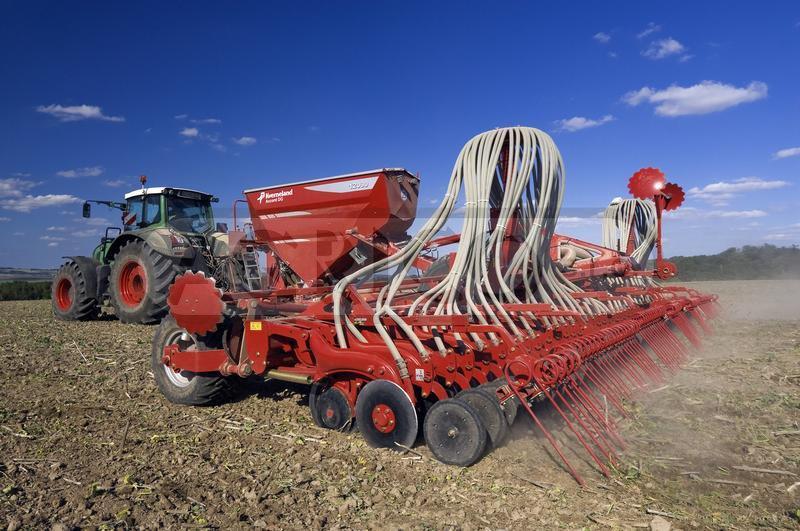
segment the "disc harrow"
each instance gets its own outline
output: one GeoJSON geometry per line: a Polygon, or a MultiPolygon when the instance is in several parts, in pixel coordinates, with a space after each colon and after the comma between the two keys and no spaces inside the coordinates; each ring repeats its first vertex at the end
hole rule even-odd
{"type": "MultiPolygon", "coordinates": [[[[555,233],[566,178],[560,153],[548,135],[534,128],[514,127],[485,132],[468,141],[457,158],[443,201],[414,237],[406,233],[415,218],[419,179],[402,169],[383,169],[306,182],[244,191],[252,226],[231,231],[230,241],[262,255],[261,290],[220,292],[212,277],[188,271],[173,284],[168,299],[175,322],[204,347],[181,350],[180,344],[153,344],[161,362],[173,371],[222,378],[238,378],[252,375],[310,385],[309,407],[315,424],[340,431],[356,427],[369,445],[407,452],[421,433],[434,458],[449,465],[469,466],[507,439],[511,426],[520,415],[530,418],[579,484],[584,482],[540,415],[544,404],[562,418],[565,430],[604,476],[611,474],[626,446],[617,419],[627,417],[626,403],[637,392],[662,383],[684,364],[717,313],[716,297],[658,281],[675,275],[675,266],[663,259],[661,243],[662,212],[679,207],[684,193],[655,168],[643,168],[630,178],[629,189],[635,198],[612,202],[605,218],[602,246],[555,233]],[[463,211],[463,223],[459,234],[442,235],[444,227],[463,211]],[[647,262],[654,247],[658,251],[654,269],[647,262]]],[[[168,379],[156,379],[159,386],[169,385],[168,379]]]]}

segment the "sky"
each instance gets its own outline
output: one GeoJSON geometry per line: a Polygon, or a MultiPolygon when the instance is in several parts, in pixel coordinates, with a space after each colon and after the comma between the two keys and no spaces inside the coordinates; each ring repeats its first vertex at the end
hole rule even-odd
{"type": "Polygon", "coordinates": [[[655,166],[688,192],[684,205],[664,221],[666,256],[715,253],[732,246],[800,243],[800,2],[770,2],[758,8],[751,2],[260,2],[31,2],[0,2],[0,267],[57,267],[65,255],[90,254],[106,224],[118,224],[119,212],[96,206],[89,221],[80,217],[82,199],[120,200],[146,173],[152,186],[183,186],[219,195],[218,217],[226,217],[244,189],[383,167],[404,167],[422,177],[420,211],[439,203],[462,144],[481,131],[512,125],[533,126],[552,134],[566,162],[566,191],[559,231],[598,243],[601,239],[599,213],[614,196],[627,196],[627,179],[640,167],[655,166]]]}

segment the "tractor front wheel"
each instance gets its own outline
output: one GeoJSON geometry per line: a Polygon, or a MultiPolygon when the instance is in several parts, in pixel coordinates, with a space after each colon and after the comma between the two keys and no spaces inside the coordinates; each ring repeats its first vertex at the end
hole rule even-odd
{"type": "Polygon", "coordinates": [[[149,324],[157,322],[166,315],[168,310],[166,298],[169,287],[181,270],[174,260],[159,253],[142,241],[131,241],[123,246],[114,258],[111,268],[110,285],[111,303],[118,319],[124,323],[132,323],[149,324]]]}
{"type": "Polygon", "coordinates": [[[60,320],[69,321],[88,320],[96,318],[99,314],[99,306],[96,291],[96,262],[89,257],[79,257],[67,260],[57,272],[51,286],[51,297],[54,316],[60,320]]]}

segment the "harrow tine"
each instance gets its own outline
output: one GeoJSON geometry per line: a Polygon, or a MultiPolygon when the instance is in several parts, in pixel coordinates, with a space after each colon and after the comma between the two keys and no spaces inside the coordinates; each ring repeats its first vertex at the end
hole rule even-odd
{"type": "Polygon", "coordinates": [[[700,326],[707,335],[711,335],[712,330],[706,319],[703,309],[699,306],[693,309],[689,314],[700,326]]]}
{"type": "Polygon", "coordinates": [[[702,348],[702,343],[698,335],[696,330],[683,312],[681,312],[672,318],[672,322],[676,325],[687,338],[695,348],[702,348]]]}
{"type": "Polygon", "coordinates": [[[640,333],[657,357],[668,370],[674,375],[677,371],[677,366],[673,356],[669,353],[669,348],[664,342],[661,336],[660,330],[656,330],[657,325],[652,325],[642,329],[640,333]]]}
{"type": "Polygon", "coordinates": [[[582,411],[577,409],[560,391],[558,388],[554,388],[553,393],[556,398],[559,398],[565,407],[594,444],[601,454],[605,457],[609,464],[613,465],[617,462],[615,453],[612,448],[603,436],[602,432],[597,431],[588,421],[582,411]]]}
{"type": "MultiPolygon", "coordinates": [[[[574,379],[576,384],[575,389],[591,406],[596,413],[598,418],[602,419],[604,425],[616,430],[616,421],[608,412],[607,407],[601,406],[601,399],[597,395],[598,391],[583,379],[583,375],[579,372],[576,372],[571,375],[574,379]]],[[[606,397],[601,392],[601,396],[606,397]]],[[[607,399],[602,402],[607,403],[607,399]]]]}
{"type": "Polygon", "coordinates": [[[611,477],[608,469],[596,455],[595,453],[575,426],[569,419],[552,395],[536,376],[532,374],[532,378],[536,385],[563,419],[570,430],[576,437],[580,443],[589,454],[593,461],[597,464],[604,476],[611,477]]]}
{"type": "Polygon", "coordinates": [[[596,435],[598,439],[602,441],[604,446],[600,448],[612,464],[616,464],[618,460],[613,441],[609,440],[610,438],[609,430],[601,424],[591,411],[587,409],[579,397],[574,394],[571,388],[575,386],[573,380],[568,380],[563,384],[563,389],[567,396],[572,402],[579,415],[586,420],[586,422],[596,435]]]}
{"type": "Polygon", "coordinates": [[[581,389],[577,379],[570,378],[569,385],[565,387],[565,391],[576,400],[587,413],[588,416],[600,430],[604,431],[620,450],[624,450],[626,445],[618,433],[611,417],[604,417],[597,404],[587,395],[581,389]]]}
{"type": "Polygon", "coordinates": [[[660,375],[653,370],[652,360],[645,354],[646,359],[642,359],[641,345],[638,344],[638,340],[625,342],[622,346],[623,350],[627,353],[633,365],[635,365],[640,371],[647,383],[646,387],[655,382],[660,381],[660,375]]]}
{"type": "Polygon", "coordinates": [[[599,389],[601,394],[614,406],[623,417],[629,417],[629,414],[618,400],[616,395],[606,386],[606,382],[602,381],[599,375],[595,370],[594,361],[591,361],[583,366],[586,377],[593,385],[599,389]]]}
{"type": "Polygon", "coordinates": [[[584,486],[585,482],[583,478],[578,473],[571,464],[564,454],[556,440],[543,424],[533,410],[527,399],[514,383],[513,377],[506,366],[506,377],[510,384],[509,386],[514,394],[537,426],[545,436],[549,443],[565,465],[570,474],[576,481],[579,485],[584,486]]]}

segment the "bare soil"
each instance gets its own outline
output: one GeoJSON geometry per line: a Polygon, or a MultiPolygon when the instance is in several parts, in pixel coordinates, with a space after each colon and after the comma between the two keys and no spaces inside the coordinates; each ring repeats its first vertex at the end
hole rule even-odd
{"type": "MultiPolygon", "coordinates": [[[[152,528],[156,527],[291,528],[517,529],[538,526],[549,528],[732,528],[798,528],[800,522],[800,282],[702,282],[695,287],[720,294],[728,314],[714,323],[715,332],[680,374],[628,404],[633,417],[621,423],[628,446],[621,467],[607,480],[577,450],[568,452],[588,481],[581,489],[554,458],[545,440],[526,417],[516,422],[511,440],[468,470],[436,463],[422,444],[406,455],[367,447],[358,435],[326,431],[314,426],[307,407],[305,389],[277,382],[262,384],[240,401],[213,408],[193,408],[171,405],[157,392],[148,362],[153,327],[123,325],[113,320],[85,323],[63,323],[52,319],[48,301],[0,303],[2,316],[0,370],[0,522],[10,528],[152,528]]],[[[570,445],[567,433],[557,429],[561,440],[570,445]]]]}

